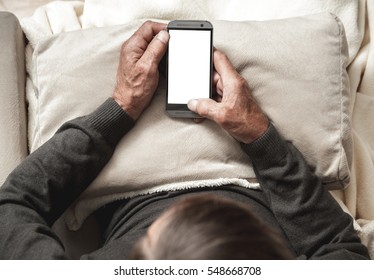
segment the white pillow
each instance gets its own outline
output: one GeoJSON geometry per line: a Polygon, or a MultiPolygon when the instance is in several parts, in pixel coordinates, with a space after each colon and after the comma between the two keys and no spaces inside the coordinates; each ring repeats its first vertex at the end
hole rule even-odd
{"type": "Polygon", "coordinates": [[[349,49],[349,61],[352,61],[356,56],[361,44],[365,30],[363,18],[365,18],[365,4],[360,1],[344,0],[273,0],[202,0],[196,1],[174,0],[113,0],[109,1],[97,0],[85,0],[84,7],[84,14],[81,19],[83,28],[87,28],[109,26],[127,23],[135,19],[154,18],[167,20],[178,19],[195,19],[240,21],[269,20],[281,19],[320,13],[329,12],[337,15],[344,25],[349,49]]]}
{"type": "MultiPolygon", "coordinates": [[[[349,170],[352,154],[349,114],[348,81],[345,69],[347,61],[347,47],[343,26],[335,16],[328,14],[320,14],[306,17],[260,22],[236,22],[214,21],[214,45],[227,54],[241,75],[245,77],[256,98],[282,135],[296,145],[329,188],[343,188],[349,183],[349,170]]],[[[133,130],[121,140],[111,160],[98,177],[69,210],[66,217],[70,228],[78,228],[84,219],[100,206],[114,200],[139,194],[165,190],[205,186],[215,186],[228,183],[249,187],[254,186],[255,176],[248,158],[242,151],[239,144],[217,125],[209,121],[197,125],[190,120],[172,119],[165,114],[165,80],[161,75],[159,88],[151,105],[139,120],[133,130]]],[[[33,80],[37,95],[37,108],[29,111],[36,113],[36,123],[29,150],[33,151],[50,138],[65,121],[90,113],[113,93],[121,44],[142,24],[138,21],[126,25],[69,32],[50,37],[36,45],[33,57],[33,80]]]]}

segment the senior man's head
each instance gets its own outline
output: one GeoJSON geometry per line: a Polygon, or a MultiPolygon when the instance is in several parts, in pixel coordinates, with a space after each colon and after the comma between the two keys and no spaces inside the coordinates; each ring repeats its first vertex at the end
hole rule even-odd
{"type": "Polygon", "coordinates": [[[215,195],[205,194],[192,196],[182,199],[173,205],[152,224],[147,233],[134,247],[132,257],[136,259],[252,259],[289,259],[294,256],[287,247],[282,243],[281,239],[275,231],[255,217],[250,208],[244,204],[215,195]]]}

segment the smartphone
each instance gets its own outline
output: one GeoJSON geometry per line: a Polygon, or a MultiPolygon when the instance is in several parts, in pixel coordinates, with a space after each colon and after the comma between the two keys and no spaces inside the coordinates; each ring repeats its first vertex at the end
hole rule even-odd
{"type": "Polygon", "coordinates": [[[212,98],[213,53],[213,27],[211,23],[207,21],[183,20],[176,20],[170,22],[167,27],[170,36],[167,54],[167,87],[166,110],[169,115],[173,117],[190,118],[200,118],[200,116],[189,110],[187,106],[188,101],[192,99],[207,98],[212,98]]]}

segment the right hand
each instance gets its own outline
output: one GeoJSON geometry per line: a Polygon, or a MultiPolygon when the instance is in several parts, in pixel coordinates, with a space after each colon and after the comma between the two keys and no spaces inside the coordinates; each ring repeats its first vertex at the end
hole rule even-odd
{"type": "Polygon", "coordinates": [[[229,134],[242,143],[249,144],[263,135],[269,127],[269,121],[267,117],[256,102],[251,93],[248,85],[244,78],[236,71],[226,55],[220,51],[215,49],[214,54],[214,65],[215,69],[214,78],[214,84],[217,92],[220,97],[218,102],[211,99],[197,99],[188,101],[188,108],[201,116],[212,120],[226,130],[229,134]]]}
{"type": "Polygon", "coordinates": [[[113,94],[113,98],[129,116],[136,120],[150,103],[159,81],[159,75],[158,66],[167,49],[169,37],[165,24],[147,21],[125,42],[122,46],[117,74],[117,83],[113,94]]]}

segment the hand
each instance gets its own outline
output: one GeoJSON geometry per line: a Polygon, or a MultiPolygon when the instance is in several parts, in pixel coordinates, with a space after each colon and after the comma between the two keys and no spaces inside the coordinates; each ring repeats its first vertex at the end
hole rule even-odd
{"type": "Polygon", "coordinates": [[[226,55],[218,50],[214,50],[214,65],[215,69],[213,81],[218,97],[217,102],[211,99],[206,99],[190,100],[188,104],[188,108],[201,116],[212,120],[222,127],[232,136],[239,141],[248,144],[254,141],[265,133],[269,125],[268,119],[256,102],[251,94],[247,83],[243,77],[236,71],[226,55]]]}
{"type": "Polygon", "coordinates": [[[169,33],[165,30],[166,26],[165,24],[146,21],[122,46],[119,65],[117,73],[117,83],[113,95],[113,99],[136,121],[147,106],[148,106],[158,85],[159,77],[158,66],[166,51],[169,38],[169,33]]]}

